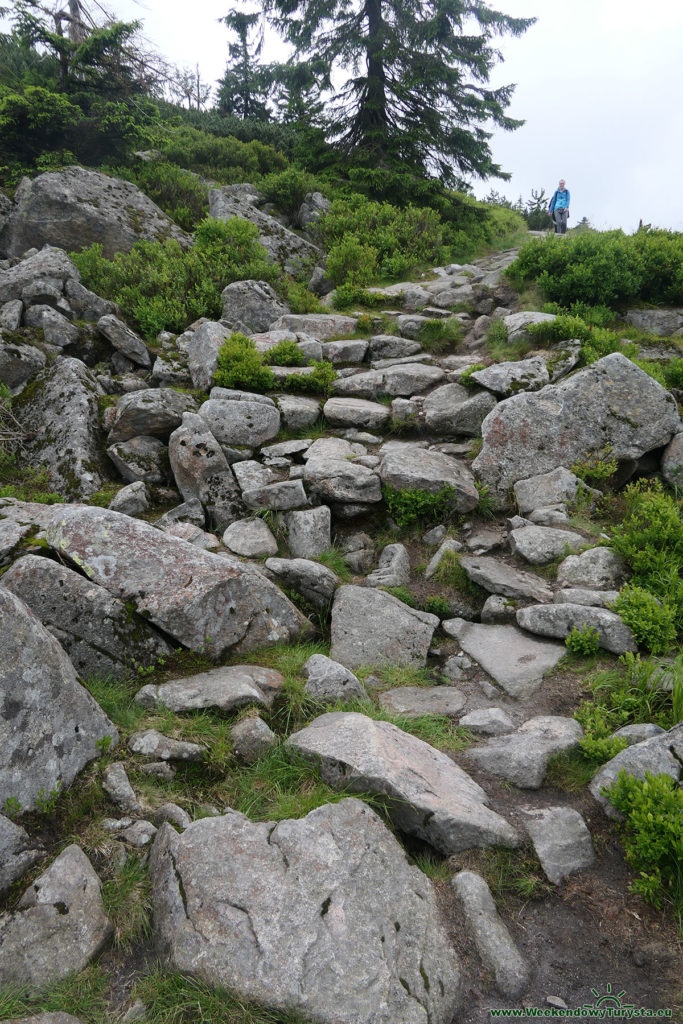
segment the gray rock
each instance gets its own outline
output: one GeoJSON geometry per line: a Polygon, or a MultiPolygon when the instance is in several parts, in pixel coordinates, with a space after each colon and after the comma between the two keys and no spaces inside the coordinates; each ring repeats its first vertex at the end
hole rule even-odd
{"type": "Polygon", "coordinates": [[[262,401],[265,396],[258,396],[243,392],[233,392],[230,398],[212,397],[200,407],[199,413],[220,445],[257,447],[273,439],[280,430],[280,413],[272,400],[262,401]]]}
{"type": "Polygon", "coordinates": [[[575,628],[581,630],[586,626],[597,631],[600,647],[615,654],[622,654],[628,651],[636,652],[638,648],[630,629],[625,625],[617,614],[604,608],[581,605],[573,605],[569,603],[527,607],[519,610],[516,617],[520,627],[538,635],[565,639],[575,628]]]}
{"type": "Polygon", "coordinates": [[[31,868],[41,857],[43,852],[38,843],[32,839],[24,829],[0,813],[0,893],[2,893],[31,868]]]}
{"type": "Polygon", "coordinates": [[[276,735],[262,719],[253,717],[241,719],[231,730],[231,736],[235,756],[244,763],[249,764],[253,763],[263,756],[277,744],[278,740],[276,735]]]}
{"type": "Polygon", "coordinates": [[[141,481],[152,485],[163,485],[170,479],[171,473],[168,456],[168,446],[157,437],[138,436],[131,438],[127,441],[114,444],[107,448],[107,454],[122,477],[131,482],[141,481]]]}
{"type": "Polygon", "coordinates": [[[267,331],[271,323],[284,314],[288,313],[289,309],[279,298],[271,286],[263,281],[243,280],[233,282],[224,288],[221,294],[222,308],[222,318],[228,322],[236,324],[236,329],[242,330],[245,325],[249,334],[267,331]]]}
{"type": "Polygon", "coordinates": [[[549,881],[558,886],[569,875],[591,867],[595,861],[595,854],[590,832],[581,814],[572,808],[566,807],[549,807],[525,811],[524,824],[532,840],[534,848],[549,881]]]}
{"type": "Polygon", "coordinates": [[[104,483],[105,473],[99,419],[98,401],[102,391],[93,374],[79,359],[62,358],[47,368],[44,374],[36,381],[30,397],[22,401],[17,410],[17,415],[25,429],[31,433],[24,446],[28,463],[35,468],[44,469],[51,488],[69,498],[84,498],[98,491],[104,483]]]}
{"type": "Polygon", "coordinates": [[[609,548],[603,547],[595,547],[577,556],[569,556],[558,566],[557,581],[559,585],[604,589],[619,589],[627,574],[627,566],[623,559],[609,548]]]}
{"type": "Polygon", "coordinates": [[[388,422],[392,413],[387,406],[361,399],[336,397],[328,399],[323,408],[324,415],[330,425],[344,427],[350,426],[373,430],[382,429],[388,422]]]}
{"type": "Polygon", "coordinates": [[[21,1018],[5,1022],[5,1024],[83,1024],[83,1022],[67,1013],[56,1012],[54,1013],[42,1013],[35,1016],[21,1018]]]}
{"type": "Polygon", "coordinates": [[[136,822],[121,831],[118,838],[139,849],[143,848],[152,842],[157,832],[157,828],[150,822],[145,820],[136,821],[136,822]]]}
{"type": "Polygon", "coordinates": [[[67,277],[62,288],[70,306],[78,319],[88,322],[97,322],[101,317],[115,312],[115,304],[102,298],[86,288],[74,277],[67,277]]]}
{"type": "Polygon", "coordinates": [[[523,340],[528,340],[530,336],[527,329],[530,325],[538,323],[550,322],[556,319],[555,315],[529,311],[523,311],[508,315],[502,318],[508,333],[508,343],[511,343],[523,340]]]}
{"type": "Polygon", "coordinates": [[[250,459],[233,463],[233,472],[242,491],[252,490],[278,481],[277,474],[271,469],[263,465],[258,461],[250,459]]]}
{"type": "Polygon", "coordinates": [[[366,584],[375,587],[393,587],[404,586],[409,582],[410,572],[410,560],[408,552],[403,544],[391,544],[384,547],[380,555],[378,568],[367,577],[366,584]]]}
{"type": "Polygon", "coordinates": [[[315,609],[326,610],[332,601],[336,590],[339,585],[339,580],[332,570],[321,564],[311,560],[299,558],[294,559],[268,558],[265,564],[266,569],[273,573],[282,584],[293,589],[304,597],[315,609]]]}
{"type": "Polygon", "coordinates": [[[331,513],[328,505],[322,505],[316,508],[286,513],[283,518],[287,541],[292,557],[313,558],[319,557],[331,548],[331,513]]]}
{"type": "Polygon", "coordinates": [[[286,272],[296,274],[306,266],[319,264],[322,260],[322,252],[315,246],[281,224],[278,220],[259,209],[255,202],[256,196],[245,192],[244,186],[227,186],[209,189],[209,215],[219,220],[229,220],[235,217],[240,217],[256,225],[259,231],[259,242],[266,250],[270,259],[282,265],[286,272]]]}
{"type": "Polygon", "coordinates": [[[232,523],[223,534],[223,544],[236,554],[246,557],[257,557],[265,555],[276,555],[278,550],[278,543],[266,523],[260,519],[244,520],[232,523]]]}
{"type": "Polygon", "coordinates": [[[587,543],[584,537],[572,531],[562,530],[543,526],[531,525],[515,529],[510,532],[509,539],[510,547],[513,553],[520,556],[533,565],[543,565],[570,551],[574,552],[578,551],[587,543]]]}
{"type": "Polygon", "coordinates": [[[21,326],[23,314],[23,303],[21,299],[14,299],[0,304],[0,330],[17,330],[21,326]]]}
{"type": "Polygon", "coordinates": [[[8,986],[29,986],[33,989],[42,989],[70,974],[81,971],[93,957],[99,953],[113,931],[103,906],[100,881],[83,851],[76,845],[69,845],[25,893],[14,912],[0,915],[0,984],[8,986]]]}
{"type": "Polygon", "coordinates": [[[25,536],[26,537],[32,531],[29,525],[21,525],[12,521],[4,519],[0,521],[0,566],[3,566],[12,560],[16,548],[25,536]]]}
{"type": "Polygon", "coordinates": [[[515,831],[503,818],[488,809],[486,793],[446,755],[388,722],[376,721],[356,712],[330,712],[314,720],[304,729],[290,736],[285,745],[315,763],[327,785],[350,792],[373,792],[386,804],[388,813],[396,827],[429,843],[442,853],[450,854],[474,847],[493,845],[516,846],[518,841],[515,831]]]}
{"type": "Polygon", "coordinates": [[[375,335],[370,338],[369,345],[369,358],[373,360],[389,358],[400,358],[413,355],[421,351],[421,347],[418,342],[405,339],[395,335],[375,335]]]}
{"type": "Polygon", "coordinates": [[[504,597],[500,595],[490,595],[486,600],[481,610],[480,617],[482,623],[489,625],[511,625],[516,623],[516,618],[517,602],[513,599],[504,597]]]}
{"type": "Polygon", "coordinates": [[[529,966],[519,952],[513,939],[499,914],[488,886],[482,877],[471,871],[460,871],[451,882],[460,902],[468,931],[471,935],[485,968],[493,973],[496,988],[502,996],[514,999],[520,996],[528,986],[530,978],[529,966]]]}
{"type": "Polygon", "coordinates": [[[656,335],[666,337],[676,334],[683,326],[683,311],[679,309],[665,309],[661,310],[649,309],[634,309],[627,311],[625,316],[626,322],[640,329],[656,335]]]}
{"type": "Polygon", "coordinates": [[[472,581],[489,592],[514,599],[530,599],[542,602],[552,601],[553,592],[549,585],[541,578],[533,574],[515,569],[494,558],[483,556],[461,556],[460,564],[472,581]]]}
{"type": "Polygon", "coordinates": [[[149,502],[145,483],[141,481],[137,481],[121,488],[110,502],[108,507],[112,510],[134,517],[140,516],[149,509],[149,502]]]}
{"type": "Polygon", "coordinates": [[[2,624],[0,635],[0,807],[13,798],[19,801],[23,810],[33,809],[39,799],[70,785],[85,765],[101,754],[97,744],[106,737],[115,744],[118,739],[117,731],[96,702],[79,683],[73,666],[62,648],[24,603],[5,587],[0,587],[0,617],[2,624]]]}
{"type": "Polygon", "coordinates": [[[376,1024],[449,1024],[458,1005],[459,975],[449,940],[441,923],[431,882],[408,862],[399,844],[371,809],[354,798],[318,808],[300,820],[256,823],[233,811],[223,816],[195,822],[179,837],[170,826],[162,826],[152,852],[151,865],[158,944],[174,968],[215,985],[229,986],[241,999],[253,999],[275,1011],[300,1013],[323,1024],[356,1024],[371,1020],[376,1024]]]}
{"type": "Polygon", "coordinates": [[[177,485],[185,501],[197,500],[201,502],[208,514],[211,524],[222,530],[243,514],[238,485],[221,447],[201,416],[194,413],[185,413],[181,424],[169,437],[169,461],[177,485]]]}
{"type": "Polygon", "coordinates": [[[380,469],[380,476],[382,483],[398,490],[420,489],[435,494],[450,486],[455,492],[453,496],[454,510],[465,513],[476,507],[480,498],[474,483],[474,479],[467,466],[440,452],[414,448],[407,448],[400,450],[390,451],[384,456],[380,469]]]}
{"type": "Polygon", "coordinates": [[[446,374],[441,368],[417,363],[401,363],[386,368],[358,373],[346,377],[338,378],[334,385],[335,394],[366,399],[373,399],[381,395],[408,397],[421,392],[441,382],[446,374]]]}
{"type": "Polygon", "coordinates": [[[481,390],[474,393],[459,383],[450,383],[437,388],[426,397],[424,404],[425,425],[429,431],[436,434],[459,435],[475,437],[480,434],[483,421],[496,405],[496,400],[490,392],[481,390]]]}
{"type": "Polygon", "coordinates": [[[6,385],[14,395],[19,394],[24,388],[27,383],[44,369],[46,362],[46,356],[40,349],[32,345],[16,344],[3,341],[0,333],[0,382],[6,385]]]}
{"type": "Polygon", "coordinates": [[[514,492],[520,514],[524,517],[534,510],[555,505],[565,505],[575,500],[578,492],[599,496],[600,492],[587,487],[576,475],[563,467],[558,467],[552,471],[517,481],[514,485],[514,492]]]}
{"type": "Polygon", "coordinates": [[[279,330],[283,329],[306,334],[320,341],[325,341],[341,335],[354,333],[357,318],[340,314],[328,314],[312,313],[310,314],[287,314],[280,317],[270,325],[270,330],[279,330]]]}
{"type": "Polygon", "coordinates": [[[77,671],[85,677],[106,676],[123,679],[138,667],[147,667],[156,663],[157,659],[171,653],[171,646],[157,632],[141,619],[132,615],[124,603],[111,595],[109,591],[59,563],[46,558],[33,555],[26,555],[14,563],[2,577],[0,584],[21,600],[60,642],[77,671]]]}
{"type": "Polygon", "coordinates": [[[542,526],[557,527],[561,528],[570,522],[570,516],[566,510],[566,506],[552,506],[554,507],[536,509],[529,514],[529,518],[526,520],[527,524],[533,524],[542,526]]]}
{"type": "Polygon", "coordinates": [[[166,803],[157,808],[154,813],[154,822],[158,826],[165,822],[175,825],[180,829],[184,830],[191,824],[192,820],[185,810],[176,804],[172,803],[166,803]]]}
{"type": "Polygon", "coordinates": [[[663,452],[661,464],[661,472],[664,479],[672,488],[683,488],[683,432],[675,435],[663,452]]]}
{"type": "Polygon", "coordinates": [[[643,780],[648,772],[652,775],[666,774],[676,782],[681,778],[681,771],[683,748],[683,724],[679,724],[664,734],[628,746],[600,768],[594,776],[589,786],[590,791],[609,817],[618,819],[622,817],[610,800],[602,791],[613,784],[621,771],[625,771],[627,775],[643,780]]]}
{"type": "Polygon", "coordinates": [[[139,690],[135,697],[137,703],[148,708],[166,707],[174,712],[180,712],[214,707],[226,713],[254,704],[266,707],[271,706],[277,694],[281,692],[284,681],[282,676],[274,670],[257,666],[241,665],[221,667],[158,685],[150,684],[139,690]]]}
{"type": "Polygon", "coordinates": [[[175,506],[154,522],[155,527],[165,532],[171,527],[179,523],[188,523],[202,530],[206,525],[204,509],[198,500],[194,499],[175,506]]]}
{"type": "Polygon", "coordinates": [[[377,590],[348,585],[337,588],[331,616],[331,657],[349,668],[390,664],[399,665],[424,665],[434,631],[439,624],[438,617],[409,607],[393,596],[377,590]]]}
{"type": "Polygon", "coordinates": [[[457,638],[463,650],[478,662],[509,695],[518,698],[527,697],[540,687],[544,675],[552,670],[566,653],[564,645],[531,639],[512,625],[481,625],[455,618],[442,623],[442,627],[447,634],[457,638]]]}
{"type": "MultiPolygon", "coordinates": [[[[24,289],[31,286],[32,282],[38,279],[55,281],[60,287],[65,287],[69,280],[80,281],[80,274],[65,252],[52,246],[45,246],[41,250],[22,259],[15,265],[5,270],[0,270],[0,302],[4,302],[21,299],[24,289]]],[[[0,239],[3,237],[0,231],[0,239]]]]}
{"type": "Polygon", "coordinates": [[[452,538],[446,538],[432,557],[426,566],[424,574],[427,580],[431,579],[436,573],[445,556],[449,554],[458,554],[462,549],[461,543],[452,538]]]}
{"type": "Polygon", "coordinates": [[[24,317],[24,324],[29,327],[37,327],[43,331],[44,339],[46,343],[63,349],[76,344],[80,336],[79,329],[63,314],[50,306],[40,305],[26,310],[24,317]]]}
{"type": "Polygon", "coordinates": [[[561,604],[575,604],[596,607],[608,608],[618,598],[618,591],[615,590],[603,591],[592,590],[587,588],[567,588],[556,592],[553,598],[554,603],[561,604]]]}
{"type": "Polygon", "coordinates": [[[301,669],[306,678],[305,692],[316,702],[330,705],[340,701],[367,700],[367,694],[363,686],[356,676],[342,665],[321,654],[313,654],[301,669]]]}
{"type": "Polygon", "coordinates": [[[351,340],[340,340],[323,343],[322,348],[323,358],[335,365],[349,363],[353,364],[363,362],[367,352],[369,343],[364,340],[351,340]]]}
{"type": "Polygon", "coordinates": [[[245,505],[249,508],[260,509],[270,509],[278,511],[289,511],[310,504],[301,479],[292,479],[290,480],[280,481],[243,491],[242,497],[245,505]]]}
{"type": "Polygon", "coordinates": [[[15,193],[13,208],[9,219],[0,233],[0,248],[10,256],[21,255],[30,246],[52,245],[67,250],[80,250],[96,242],[102,245],[104,258],[113,259],[117,252],[128,252],[136,242],[142,239],[153,241],[174,238],[184,249],[189,247],[192,239],[168,218],[139,188],[131,183],[83,167],[71,166],[59,171],[44,173],[31,180],[23,178],[15,193]]]}
{"type": "Polygon", "coordinates": [[[515,362],[506,362],[494,364],[482,370],[476,371],[471,375],[476,382],[494,393],[503,397],[508,397],[523,391],[536,391],[549,383],[550,379],[545,359],[539,356],[535,356],[530,358],[515,362]]]}
{"type": "Polygon", "coordinates": [[[202,761],[206,754],[206,748],[202,745],[176,740],[166,736],[155,730],[150,729],[133,733],[128,740],[128,747],[134,753],[153,758],[157,758],[163,761],[174,760],[192,762],[202,761]]]}
{"type": "Polygon", "coordinates": [[[213,555],[162,533],[146,523],[101,509],[74,506],[60,511],[47,535],[49,545],[79,564],[88,576],[123,600],[133,600],[137,611],[186,646],[219,656],[233,646],[245,650],[280,641],[289,642],[299,635],[306,621],[278,589],[251,566],[226,556],[213,555]]]}
{"type": "Polygon", "coordinates": [[[142,435],[167,440],[172,432],[181,425],[184,413],[196,411],[195,401],[189,396],[169,388],[151,388],[122,396],[118,403],[108,438],[110,445],[142,435]]]}
{"type": "Polygon", "coordinates": [[[142,340],[124,323],[113,315],[108,314],[101,317],[97,323],[98,331],[110,342],[114,349],[120,352],[135,364],[147,369],[151,368],[151,359],[147,348],[142,340]]]}
{"type": "Polygon", "coordinates": [[[321,416],[321,403],[317,399],[288,395],[278,395],[277,400],[277,405],[280,411],[283,427],[289,430],[301,430],[313,425],[321,416]]]}
{"type": "Polygon", "coordinates": [[[205,321],[190,335],[187,345],[188,368],[194,387],[208,391],[213,384],[213,376],[217,367],[217,362],[219,350],[225,342],[230,332],[226,325],[211,321],[205,321]]]}
{"type": "Polygon", "coordinates": [[[598,454],[608,442],[617,461],[637,460],[645,453],[667,444],[679,428],[679,416],[673,396],[619,352],[603,358],[556,385],[548,385],[539,392],[520,394],[499,403],[482,424],[483,447],[472,466],[481,482],[487,485],[499,507],[506,507],[508,487],[521,479],[573,463],[589,454],[598,454]]]}
{"type": "Polygon", "coordinates": [[[316,224],[320,217],[327,213],[330,208],[330,201],[323,196],[320,192],[315,191],[307,193],[296,215],[296,222],[299,227],[304,230],[308,230],[316,224]]]}
{"type": "Polygon", "coordinates": [[[495,736],[504,735],[514,731],[515,726],[511,718],[501,708],[492,707],[472,711],[459,720],[459,725],[478,735],[489,736],[495,736]]]}
{"type": "Polygon", "coordinates": [[[382,500],[380,479],[376,471],[349,460],[342,450],[330,456],[322,454],[323,448],[313,452],[314,444],[307,454],[308,458],[304,471],[304,479],[312,494],[323,503],[346,504],[376,504],[382,500]]]}
{"type": "Polygon", "coordinates": [[[555,716],[543,716],[529,719],[515,732],[489,740],[483,745],[468,750],[467,755],[480,769],[508,780],[519,788],[538,789],[543,785],[549,760],[556,754],[577,748],[583,733],[581,726],[573,719],[555,716]]]}
{"type": "Polygon", "coordinates": [[[141,807],[129,780],[123,763],[117,762],[106,766],[103,772],[102,785],[105,792],[109,797],[123,812],[136,815],[141,813],[141,807]]]}
{"type": "Polygon", "coordinates": [[[466,703],[466,697],[452,686],[443,685],[431,687],[396,687],[379,694],[379,702],[381,706],[392,712],[409,718],[427,715],[444,715],[452,718],[456,718],[466,703]]]}
{"type": "Polygon", "coordinates": [[[651,723],[636,723],[636,724],[625,726],[615,731],[613,736],[616,737],[624,738],[629,746],[638,743],[656,736],[663,736],[667,731],[661,727],[651,723]]]}

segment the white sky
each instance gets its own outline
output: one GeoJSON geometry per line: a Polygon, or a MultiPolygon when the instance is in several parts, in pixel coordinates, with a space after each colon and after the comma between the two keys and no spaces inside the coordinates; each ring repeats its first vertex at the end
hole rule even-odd
{"type": "MultiPolygon", "coordinates": [[[[549,197],[562,176],[572,194],[570,226],[586,215],[595,227],[634,230],[640,218],[654,226],[683,230],[683,194],[677,180],[683,165],[683,0],[491,0],[489,6],[514,16],[539,18],[523,37],[499,40],[506,61],[497,68],[492,84],[518,83],[509,114],[527,121],[516,133],[498,132],[492,141],[494,159],[513,175],[511,181],[474,182],[476,195],[483,197],[492,187],[512,199],[529,197],[532,188],[544,187],[549,197]]],[[[119,19],[143,21],[144,34],[167,59],[180,66],[199,66],[203,80],[216,81],[226,69],[228,31],[217,20],[229,10],[255,7],[228,0],[101,0],[119,19]]],[[[265,59],[283,58],[283,50],[273,41],[264,54],[265,59]]]]}

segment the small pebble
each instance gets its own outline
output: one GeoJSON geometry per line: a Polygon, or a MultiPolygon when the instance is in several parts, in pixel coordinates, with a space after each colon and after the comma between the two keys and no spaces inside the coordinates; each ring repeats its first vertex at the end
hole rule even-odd
{"type": "Polygon", "coordinates": [[[557,996],[546,996],[546,1003],[550,1006],[559,1009],[566,1009],[568,1008],[567,1004],[564,1000],[557,996]]]}

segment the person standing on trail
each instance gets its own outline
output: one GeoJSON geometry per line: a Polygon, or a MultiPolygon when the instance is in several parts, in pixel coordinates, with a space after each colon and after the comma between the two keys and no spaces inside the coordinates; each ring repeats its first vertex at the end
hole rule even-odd
{"type": "Polygon", "coordinates": [[[558,187],[551,198],[548,211],[552,218],[555,228],[555,233],[565,234],[567,229],[567,220],[569,215],[570,193],[566,188],[564,179],[560,179],[558,187]]]}

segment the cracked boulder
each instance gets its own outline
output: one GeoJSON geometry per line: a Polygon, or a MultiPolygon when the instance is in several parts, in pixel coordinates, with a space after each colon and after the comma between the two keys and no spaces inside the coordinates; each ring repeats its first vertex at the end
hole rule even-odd
{"type": "Polygon", "coordinates": [[[43,988],[71,974],[82,970],[103,947],[112,932],[112,927],[106,915],[101,894],[101,883],[86,855],[76,844],[67,847],[44,873],[27,889],[14,912],[0,915],[0,985],[29,987],[35,989],[43,988]]]}
{"type": "Polygon", "coordinates": [[[351,669],[366,665],[375,666],[390,664],[399,665],[424,665],[434,631],[439,624],[438,616],[414,609],[384,591],[350,585],[337,588],[331,615],[331,658],[351,669]]]}
{"type": "Polygon", "coordinates": [[[281,591],[255,568],[230,557],[211,554],[191,544],[163,533],[146,523],[101,508],[73,506],[59,509],[46,536],[52,548],[79,566],[88,577],[122,600],[133,602],[135,610],[185,646],[218,657],[231,648],[246,650],[281,642],[292,642],[300,636],[308,622],[281,591]]]}
{"type": "Polygon", "coordinates": [[[170,825],[161,826],[151,856],[155,926],[159,950],[174,968],[215,985],[228,986],[242,999],[252,999],[275,1011],[297,1013],[323,1024],[449,1024],[459,1004],[459,971],[445,928],[441,923],[431,882],[407,861],[405,853],[377,815],[361,801],[349,799],[314,810],[301,820],[255,823],[235,812],[194,822],[179,836],[170,825]]]}
{"type": "Polygon", "coordinates": [[[89,762],[100,755],[102,743],[119,740],[116,729],[89,693],[78,681],[73,665],[60,645],[23,602],[5,587],[0,587],[0,774],[0,806],[13,799],[20,803],[23,811],[35,808],[38,799],[69,785],[89,762]]]}
{"type": "Polygon", "coordinates": [[[122,679],[136,668],[152,666],[159,657],[172,654],[172,648],[165,639],[140,618],[132,615],[124,603],[111,595],[107,590],[63,565],[44,557],[26,555],[15,562],[2,577],[0,584],[22,600],[58,640],[69,656],[76,670],[83,676],[111,676],[122,679]]]}

